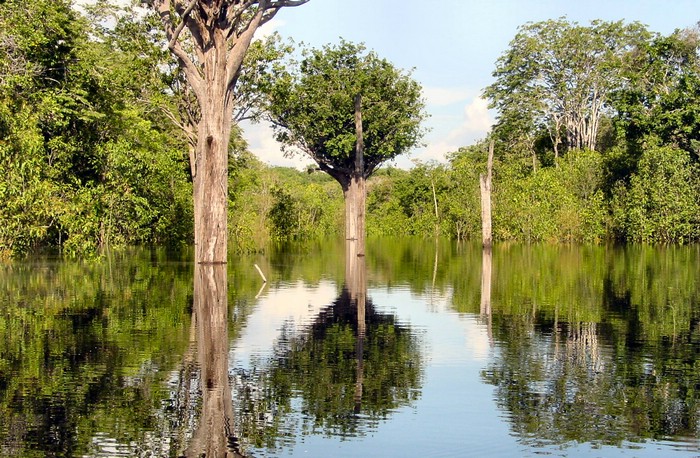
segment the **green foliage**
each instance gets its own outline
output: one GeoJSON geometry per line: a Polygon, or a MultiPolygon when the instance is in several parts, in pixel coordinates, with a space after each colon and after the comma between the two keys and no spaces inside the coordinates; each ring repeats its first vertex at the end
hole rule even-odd
{"type": "Polygon", "coordinates": [[[411,234],[411,223],[410,216],[404,211],[399,192],[399,184],[410,172],[394,168],[380,169],[367,183],[367,235],[387,235],[392,236],[407,235],[411,234]]]}
{"type": "MultiPolygon", "coordinates": [[[[424,236],[447,235],[460,239],[468,236],[466,227],[473,221],[468,217],[472,215],[473,205],[471,183],[468,178],[461,175],[463,169],[459,172],[438,163],[418,164],[408,171],[389,168],[368,181],[368,234],[373,235],[415,235],[424,236]]],[[[477,219],[479,217],[477,200],[477,219]]]]}
{"type": "Polygon", "coordinates": [[[533,137],[545,131],[557,157],[559,153],[559,144],[572,149],[596,149],[600,122],[613,92],[625,86],[624,70],[627,56],[649,37],[649,32],[639,23],[592,21],[589,27],[562,19],[524,24],[518,31],[509,48],[499,60],[493,75],[497,81],[484,91],[492,106],[500,110],[499,128],[507,129],[511,136],[533,137]]]}
{"type": "Polygon", "coordinates": [[[496,239],[509,240],[583,242],[600,242],[606,238],[606,226],[607,214],[602,187],[602,158],[598,152],[571,152],[564,158],[558,161],[558,167],[545,168],[524,177],[512,176],[507,168],[501,173],[496,173],[494,200],[494,235],[496,239]]]}
{"type": "Polygon", "coordinates": [[[229,228],[234,250],[241,252],[263,251],[270,241],[310,240],[335,236],[342,231],[343,198],[342,192],[337,183],[324,174],[302,172],[289,168],[265,166],[247,152],[234,156],[230,162],[229,228]]]}
{"type": "MultiPolygon", "coordinates": [[[[199,110],[183,84],[183,77],[163,44],[159,20],[155,15],[137,16],[127,7],[116,7],[100,1],[82,17],[65,0],[26,3],[10,0],[0,3],[0,258],[19,256],[44,247],[55,247],[70,255],[93,256],[105,248],[136,244],[179,245],[192,238],[192,186],[187,154],[193,139],[180,127],[197,122],[199,110]]],[[[634,242],[689,243],[699,238],[698,204],[700,188],[696,163],[700,152],[698,30],[680,30],[666,36],[652,34],[636,23],[594,21],[586,27],[561,19],[523,25],[496,66],[496,82],[484,92],[500,111],[499,124],[491,136],[496,142],[493,200],[494,236],[498,240],[598,243],[611,238],[634,242]],[[578,150],[584,130],[601,153],[578,150]],[[575,113],[564,110],[585,105],[582,100],[594,104],[575,113]]],[[[480,237],[479,175],[485,172],[485,142],[451,152],[448,164],[418,163],[411,170],[377,169],[381,164],[416,145],[423,132],[420,125],[425,116],[419,85],[405,73],[364,47],[341,40],[337,45],[303,51],[300,62],[282,62],[292,48],[275,35],[253,44],[239,78],[235,118],[261,120],[264,107],[289,151],[296,148],[314,157],[322,169],[337,178],[349,170],[355,144],[354,95],[361,94],[367,177],[378,171],[367,183],[367,230],[370,235],[446,236],[460,240],[480,237]]],[[[261,252],[269,241],[305,240],[336,235],[342,231],[343,195],[337,185],[323,176],[264,166],[251,156],[238,129],[231,136],[229,233],[236,251],[261,252]]]]}
{"type": "Polygon", "coordinates": [[[642,45],[631,60],[630,67],[627,73],[630,82],[616,93],[613,105],[617,112],[618,127],[627,142],[631,163],[626,173],[632,173],[650,136],[657,138],[664,144],[677,146],[689,152],[698,153],[695,143],[700,139],[700,62],[697,57],[700,47],[700,32],[696,29],[677,30],[668,36],[656,36],[642,45]]]}
{"type": "Polygon", "coordinates": [[[639,162],[637,173],[633,174],[628,187],[620,182],[614,190],[612,205],[613,220],[618,233],[635,242],[683,243],[697,240],[700,235],[698,230],[700,223],[699,217],[700,187],[698,183],[697,166],[690,163],[689,153],[676,148],[651,146],[644,151],[639,162]]]}
{"type": "Polygon", "coordinates": [[[561,20],[524,24],[498,63],[494,75],[498,80],[484,92],[501,114],[492,137],[497,141],[494,193],[494,236],[503,240],[599,242],[606,239],[658,243],[688,243],[698,239],[698,180],[696,168],[700,132],[698,120],[699,69],[697,53],[700,42],[698,29],[678,30],[668,36],[653,34],[640,25],[594,21],[587,27],[561,20]],[[596,147],[599,141],[603,155],[577,152],[576,146],[596,147]],[[560,141],[570,150],[563,160],[558,160],[560,141]]]}
{"type": "MultiPolygon", "coordinates": [[[[9,77],[0,79],[0,154],[3,158],[0,188],[0,251],[4,256],[21,255],[42,246],[59,246],[68,254],[90,255],[103,248],[137,244],[176,244],[189,239],[191,232],[191,189],[182,151],[183,145],[149,110],[149,104],[141,102],[166,88],[159,69],[163,62],[155,42],[145,37],[146,30],[126,27],[122,21],[112,30],[102,29],[97,21],[91,26],[72,9],[70,2],[33,2],[30,6],[9,0],[0,5],[0,23],[13,25],[0,31],[0,65],[9,77]],[[141,35],[123,36],[136,31],[141,35]]],[[[93,11],[93,20],[109,13],[98,6],[93,11]]]]}
{"type": "Polygon", "coordinates": [[[447,233],[458,240],[468,239],[481,237],[481,207],[479,185],[479,173],[486,173],[486,152],[484,143],[466,148],[462,148],[450,156],[450,167],[447,171],[449,187],[445,195],[441,196],[446,219],[448,224],[447,233]]]}
{"type": "Polygon", "coordinates": [[[342,41],[337,45],[304,50],[302,59],[295,71],[280,75],[273,86],[269,88],[267,109],[276,132],[276,138],[289,148],[297,148],[314,159],[325,172],[337,174],[354,169],[354,152],[356,141],[354,114],[354,100],[356,95],[362,95],[362,115],[364,146],[364,178],[368,177],[380,164],[401,154],[417,144],[423,134],[419,124],[426,117],[420,87],[408,74],[397,69],[388,61],[380,58],[373,52],[366,52],[364,46],[342,41]]]}
{"type": "Polygon", "coordinates": [[[290,176],[284,178],[280,173],[280,185],[273,187],[271,191],[273,202],[268,214],[271,225],[271,232],[274,240],[283,241],[311,239],[337,235],[341,232],[341,228],[343,207],[341,190],[335,182],[324,176],[322,180],[309,180],[308,175],[303,172],[296,172],[290,176]]]}
{"type": "MultiPolygon", "coordinates": [[[[544,168],[534,173],[524,170],[518,162],[497,162],[495,169],[493,198],[493,215],[494,235],[497,240],[505,240],[598,243],[608,238],[608,210],[604,190],[604,163],[601,153],[586,151],[574,151],[556,162],[557,166],[544,168]]],[[[481,144],[452,153],[449,167],[433,164],[419,165],[408,171],[396,171],[391,169],[369,181],[368,192],[368,233],[375,235],[408,235],[433,236],[437,233],[461,240],[473,238],[480,239],[481,227],[479,176],[486,168],[486,153],[481,144]],[[435,203],[439,209],[436,218],[435,203]]]]}

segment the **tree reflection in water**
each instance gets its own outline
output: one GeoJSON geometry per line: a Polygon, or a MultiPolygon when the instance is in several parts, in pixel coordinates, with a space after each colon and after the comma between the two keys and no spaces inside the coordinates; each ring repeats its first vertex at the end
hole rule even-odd
{"type": "MultiPolygon", "coordinates": [[[[610,269],[602,282],[602,296],[594,304],[605,312],[591,311],[587,304],[567,303],[563,296],[560,301],[532,308],[532,313],[515,312],[518,305],[492,304],[493,334],[498,346],[498,355],[483,373],[484,380],[496,387],[496,397],[499,407],[507,412],[514,430],[524,442],[534,446],[585,443],[604,445],[620,445],[627,442],[689,438],[694,442],[700,433],[700,382],[697,355],[700,351],[700,330],[697,319],[680,320],[674,317],[696,316],[694,301],[680,301],[672,288],[649,303],[631,303],[631,297],[650,299],[635,289],[637,284],[649,289],[650,282],[637,281],[647,270],[637,269],[642,273],[621,275],[619,267],[610,269]],[[600,317],[599,321],[576,320],[572,317],[586,315],[600,317]],[[672,326],[664,322],[667,310],[673,311],[672,326]]],[[[656,280],[665,285],[673,283],[663,278],[656,280]]]]}
{"type": "Polygon", "coordinates": [[[228,360],[229,342],[228,338],[227,275],[227,264],[196,264],[194,279],[193,318],[193,330],[196,334],[197,364],[199,375],[199,391],[201,395],[201,410],[198,422],[185,453],[187,457],[232,457],[241,456],[238,447],[238,440],[234,434],[233,407],[228,374],[228,360]]]}
{"type": "Polygon", "coordinates": [[[363,435],[393,411],[414,401],[419,395],[421,379],[421,351],[417,336],[410,328],[397,322],[395,316],[378,312],[371,299],[367,298],[367,282],[365,258],[352,240],[346,246],[345,284],[339,296],[316,316],[310,324],[299,330],[286,326],[277,342],[273,357],[255,374],[245,374],[247,387],[241,391],[240,420],[241,435],[258,447],[274,447],[289,439],[290,433],[280,435],[280,430],[293,430],[299,433],[322,433],[346,437],[363,435]],[[300,408],[301,414],[285,415],[300,408]],[[290,426],[289,421],[302,423],[290,426]]]}
{"type": "Polygon", "coordinates": [[[493,255],[491,247],[484,247],[482,251],[481,291],[480,304],[480,316],[485,323],[486,324],[488,339],[491,345],[493,345],[492,324],[492,309],[491,305],[492,273],[493,255]]]}

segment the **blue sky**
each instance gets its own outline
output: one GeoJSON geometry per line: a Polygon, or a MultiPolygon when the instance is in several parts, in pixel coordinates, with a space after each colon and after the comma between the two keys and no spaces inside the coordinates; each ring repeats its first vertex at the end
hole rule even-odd
{"type": "MultiPolygon", "coordinates": [[[[496,59],[507,49],[519,26],[530,21],[538,21],[566,16],[570,20],[585,24],[594,19],[636,21],[646,24],[651,31],[668,34],[676,29],[694,26],[700,19],[700,0],[581,0],[575,1],[549,0],[311,0],[302,7],[283,9],[267,27],[267,31],[274,29],[282,35],[315,47],[338,42],[340,37],[353,42],[362,42],[398,67],[413,70],[413,76],[423,87],[427,110],[431,117],[425,122],[430,131],[424,139],[426,147],[418,148],[397,160],[395,165],[409,167],[412,159],[423,161],[444,159],[444,154],[468,145],[485,136],[495,117],[480,96],[482,89],[491,83],[496,59]]],[[[243,125],[251,150],[266,163],[301,167],[308,162],[299,158],[289,160],[283,157],[269,130],[261,126],[243,125]]]]}

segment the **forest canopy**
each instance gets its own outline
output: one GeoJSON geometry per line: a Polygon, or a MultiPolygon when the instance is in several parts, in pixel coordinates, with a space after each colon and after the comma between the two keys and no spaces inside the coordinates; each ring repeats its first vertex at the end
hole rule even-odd
{"type": "MultiPolygon", "coordinates": [[[[408,171],[384,165],[367,182],[367,235],[438,235],[462,240],[480,237],[479,176],[486,168],[486,144],[494,140],[493,224],[494,240],[599,243],[610,240],[657,243],[690,243],[700,239],[700,185],[698,163],[700,148],[700,30],[696,27],[661,35],[638,23],[595,21],[583,25],[563,18],[522,25],[493,68],[494,83],[483,92],[498,114],[496,125],[484,141],[449,152],[447,162],[418,163],[408,171]]],[[[0,257],[20,256],[37,249],[56,248],[69,255],[90,256],[107,248],[139,244],[177,246],[191,244],[193,236],[192,175],[187,154],[193,141],[180,126],[192,101],[183,84],[183,75],[163,45],[164,36],[155,15],[135,15],[103,3],[79,13],[70,0],[4,1],[0,5],[0,257]]],[[[239,127],[234,126],[229,145],[228,230],[231,250],[259,251],[271,240],[295,240],[337,236],[343,233],[343,194],[327,176],[265,165],[248,152],[239,127]]],[[[277,38],[256,43],[241,73],[239,97],[245,102],[234,116],[262,119],[260,95],[266,80],[255,76],[280,71],[279,59],[293,47],[277,38]]]]}

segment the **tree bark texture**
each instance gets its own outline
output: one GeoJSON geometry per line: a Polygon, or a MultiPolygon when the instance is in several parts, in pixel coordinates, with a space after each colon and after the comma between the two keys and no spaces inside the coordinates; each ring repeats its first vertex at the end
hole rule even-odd
{"type": "Polygon", "coordinates": [[[227,248],[228,230],[227,225],[228,187],[228,141],[231,131],[231,118],[225,114],[228,110],[223,108],[225,93],[222,87],[211,87],[211,99],[215,101],[217,92],[221,97],[218,102],[210,106],[202,113],[196,150],[195,174],[193,180],[195,231],[195,260],[199,263],[225,263],[227,258],[227,248]]]}
{"type": "Polygon", "coordinates": [[[356,240],[360,242],[360,245],[364,245],[365,233],[365,217],[366,195],[366,187],[364,177],[353,176],[344,190],[345,212],[345,232],[347,240],[356,240]]]}
{"type": "Polygon", "coordinates": [[[482,244],[484,248],[490,249],[492,245],[492,222],[491,199],[491,190],[494,146],[494,142],[490,141],[487,164],[487,173],[480,175],[481,214],[482,224],[482,244]]]}

